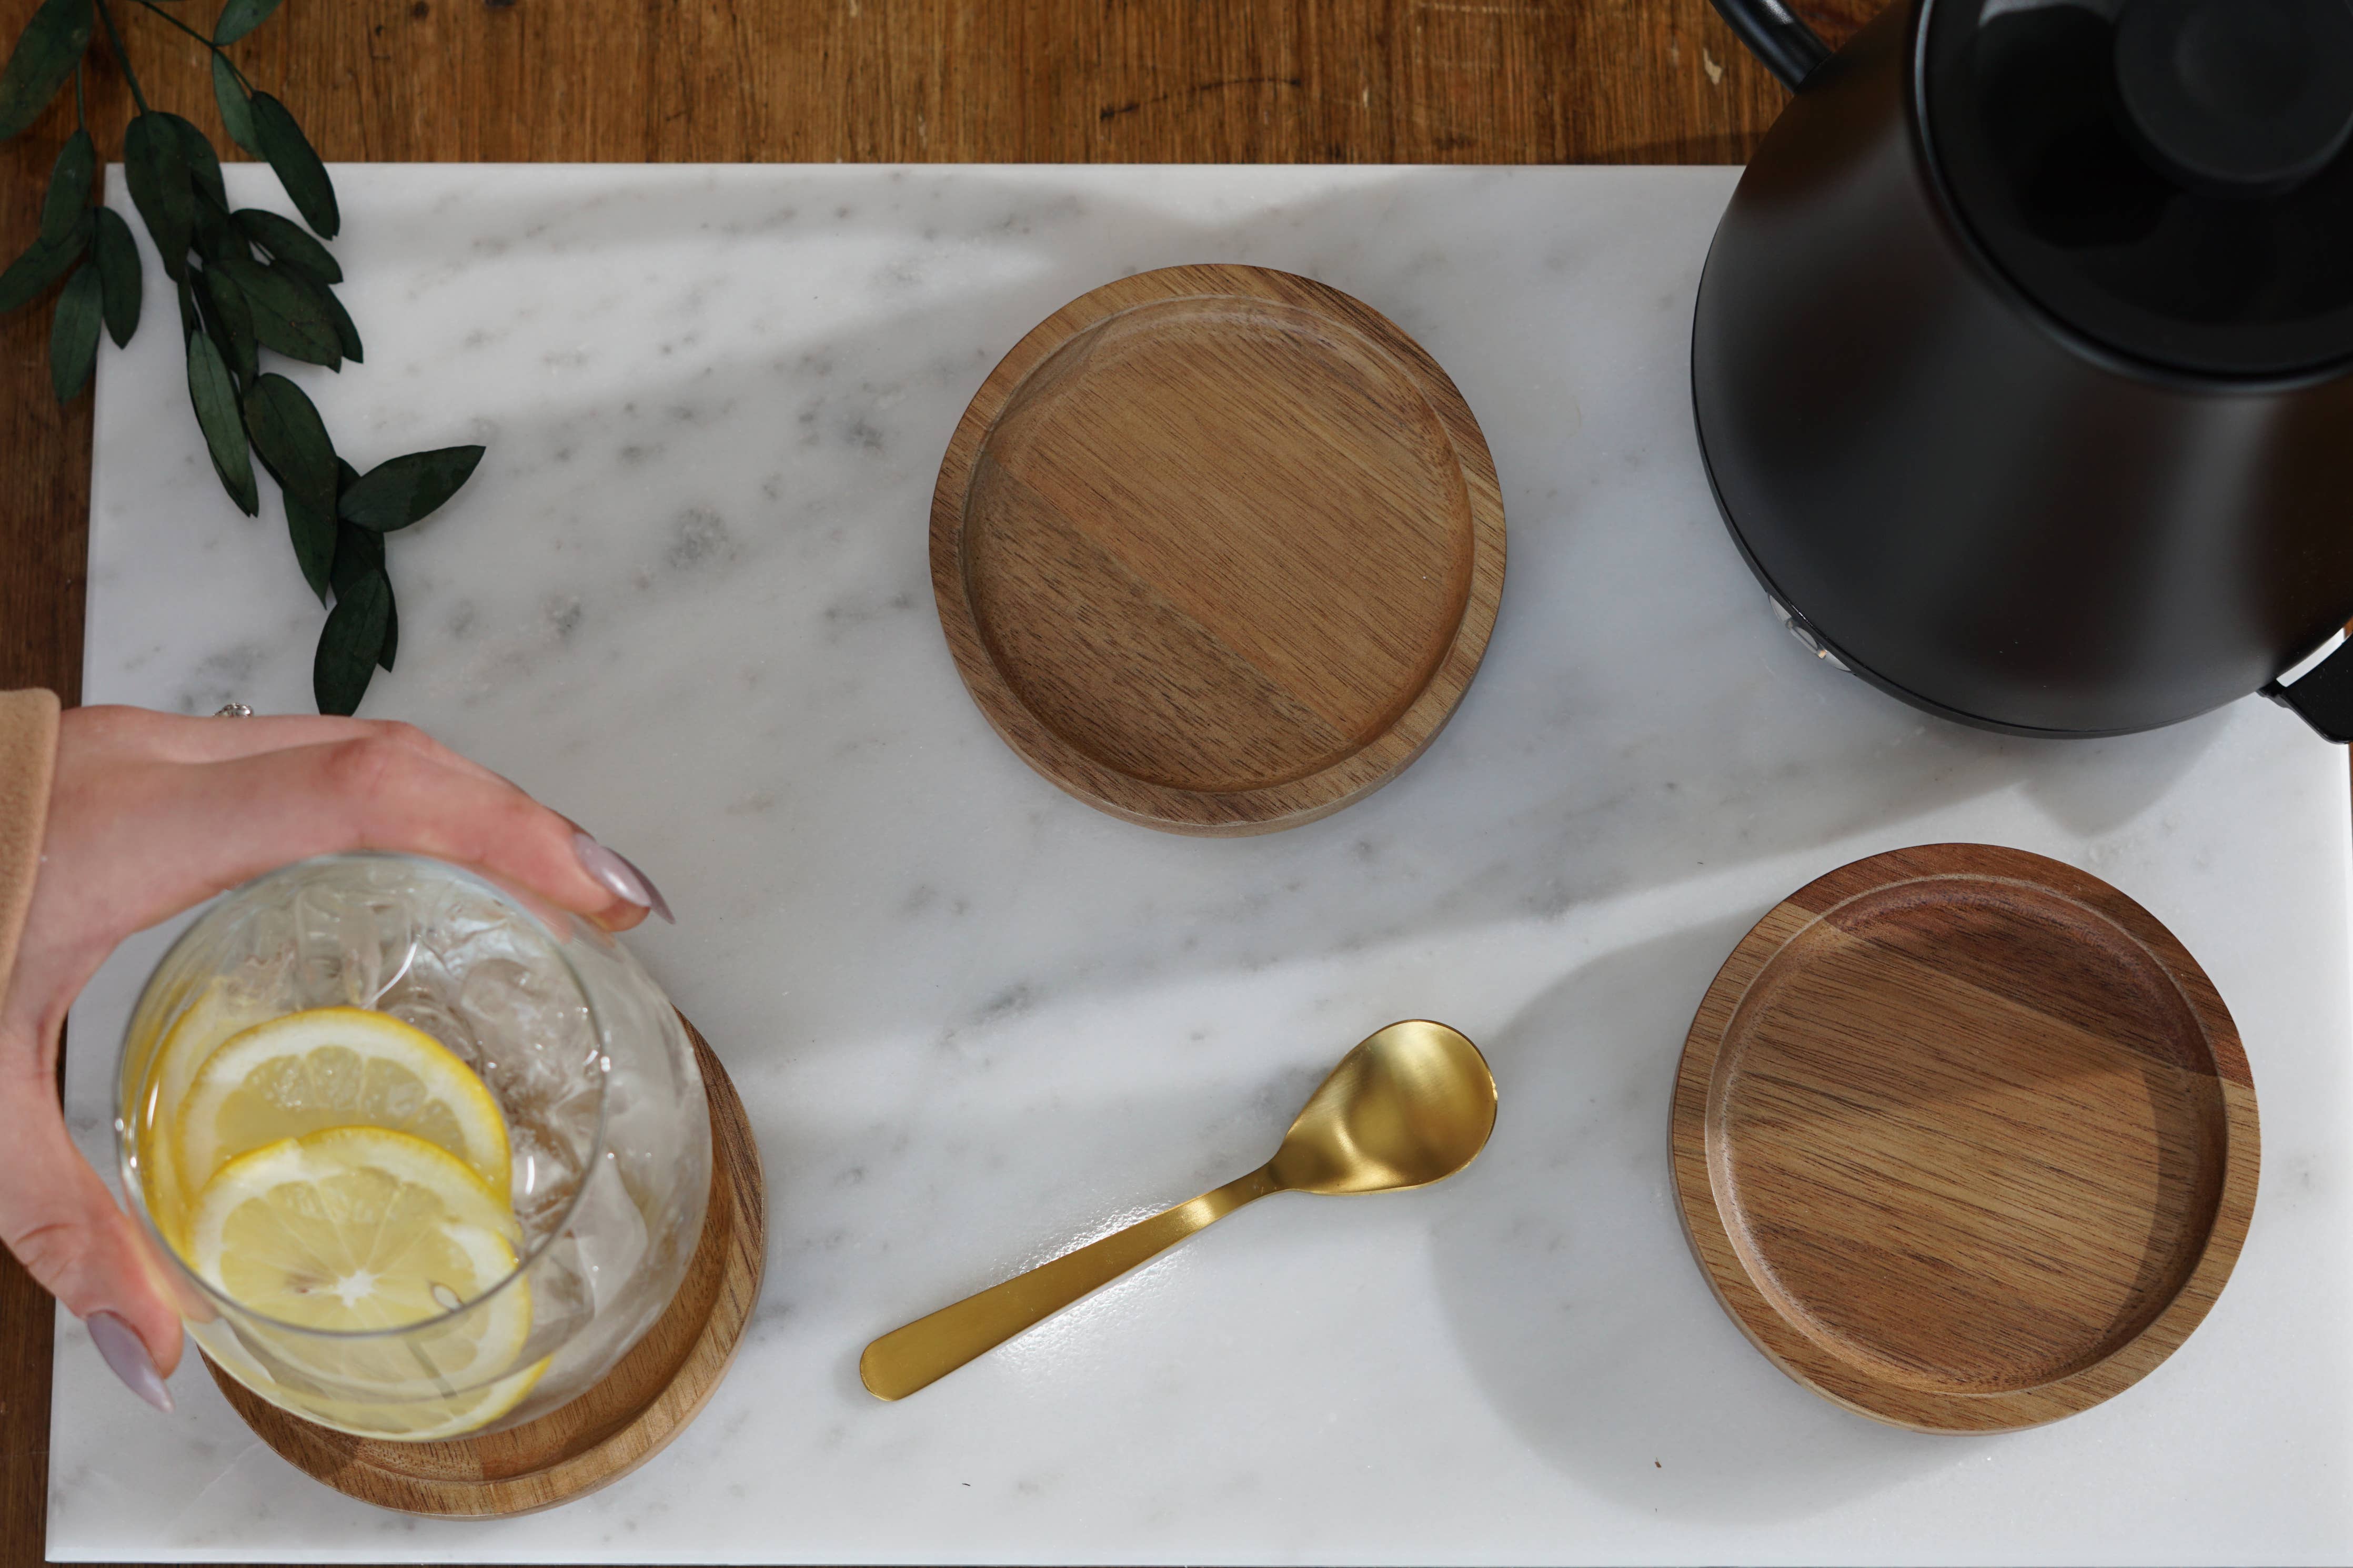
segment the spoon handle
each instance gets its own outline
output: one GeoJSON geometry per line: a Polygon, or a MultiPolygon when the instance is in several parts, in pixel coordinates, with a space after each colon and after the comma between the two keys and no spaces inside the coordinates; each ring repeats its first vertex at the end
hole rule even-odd
{"type": "Polygon", "coordinates": [[[859,1363],[861,1380],[870,1392],[885,1400],[897,1400],[922,1388],[1071,1304],[1244,1205],[1281,1189],[1268,1170],[1262,1169],[1136,1223],[883,1335],[867,1346],[859,1363]]]}

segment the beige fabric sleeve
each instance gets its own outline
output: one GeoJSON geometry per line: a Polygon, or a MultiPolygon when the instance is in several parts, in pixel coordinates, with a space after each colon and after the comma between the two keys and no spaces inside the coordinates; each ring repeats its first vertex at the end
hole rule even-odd
{"type": "Polygon", "coordinates": [[[5,995],[38,871],[51,786],[59,718],[59,700],[48,690],[0,691],[0,995],[5,995]]]}

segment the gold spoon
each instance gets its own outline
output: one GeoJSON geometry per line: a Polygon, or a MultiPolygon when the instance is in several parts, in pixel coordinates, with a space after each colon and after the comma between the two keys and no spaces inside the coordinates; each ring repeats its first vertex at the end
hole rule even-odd
{"type": "Polygon", "coordinates": [[[1446,1025],[1408,1020],[1380,1029],[1356,1047],[1314,1091],[1268,1164],[1233,1182],[1135,1224],[883,1335],[866,1347],[859,1366],[864,1386],[880,1398],[895,1401],[931,1384],[1245,1205],[1272,1193],[1291,1190],[1329,1194],[1404,1190],[1440,1181],[1467,1166],[1488,1141],[1495,1117],[1496,1088],[1488,1066],[1472,1041],[1446,1025]]]}

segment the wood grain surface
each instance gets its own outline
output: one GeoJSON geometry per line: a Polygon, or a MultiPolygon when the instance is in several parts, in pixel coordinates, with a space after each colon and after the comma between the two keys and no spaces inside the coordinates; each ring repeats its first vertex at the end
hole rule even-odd
{"type": "Polygon", "coordinates": [[[950,439],[934,489],[930,554],[938,612],[965,686],[1003,739],[1046,777],[1099,810],[1166,831],[1219,837],[1266,832],[1316,820],[1379,788],[1421,754],[1451,715],[1481,663],[1502,595],[1505,520],[1494,468],[1474,416],[1442,368],[1380,313],[1321,282],[1261,268],[1201,264],[1150,271],[1091,290],[1024,335],[985,380],[950,439]]]}
{"type": "MultiPolygon", "coordinates": [[[[731,161],[1744,162],[1785,98],[1699,0],[295,0],[237,50],[248,75],[292,106],[327,159],[340,161],[731,161]]],[[[90,425],[88,396],[60,411],[47,391],[47,302],[0,320],[0,689],[39,684],[79,697],[90,425]]],[[[52,1306],[12,1260],[0,1256],[0,1568],[43,1560],[52,1306]]],[[[73,121],[56,109],[0,150],[0,254],[13,256],[35,236],[46,174],[73,121]]],[[[145,12],[125,6],[125,38],[154,103],[216,126],[196,49],[145,12]]],[[[89,100],[103,157],[115,158],[130,98],[102,41],[92,51],[89,100]]],[[[1836,42],[1876,13],[1882,0],[1795,0],[1793,6],[1836,42]]],[[[13,40],[37,0],[0,0],[0,39],[13,40]]],[[[180,9],[208,26],[214,0],[191,0],[180,9]]]]}
{"type": "Polygon", "coordinates": [[[343,1493],[390,1510],[448,1518],[512,1516],[554,1507],[621,1479],[658,1453],[700,1413],[727,1374],[756,1303],[765,1257],[765,1204],[760,1155],[741,1100],[719,1059],[691,1023],[687,1024],[709,1099],[712,1147],[712,1188],[702,1237],[671,1306],[607,1378],[573,1401],[522,1426],[472,1438],[417,1444],[366,1440],[327,1429],[280,1410],[206,1360],[215,1382],[255,1433],[288,1461],[343,1493]]]}
{"type": "Polygon", "coordinates": [[[1719,1300],[1757,1346],[1798,1381],[1859,1414],[1924,1431],[1987,1431],[2038,1425],[2087,1409],[2149,1374],[2202,1320],[2230,1276],[2253,1213],[2259,1160],[2255,1093],[2231,1016],[2201,968],[2154,917],[2096,877],[2025,851],[1944,844],[1874,856],[1815,880],[1777,907],[1740,943],[1706,994],[1687,1040],[1673,1101],[1672,1149],[1685,1232],[1719,1300]]]}

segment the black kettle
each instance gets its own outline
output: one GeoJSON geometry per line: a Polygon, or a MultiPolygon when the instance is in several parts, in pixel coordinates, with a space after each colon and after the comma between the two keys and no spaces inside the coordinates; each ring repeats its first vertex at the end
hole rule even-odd
{"type": "Polygon", "coordinates": [[[2040,736],[2101,736],[2171,724],[2261,689],[2338,742],[2353,738],[2353,642],[2283,686],[2353,612],[2353,0],[1898,0],[1835,54],[1774,0],[1714,0],[1738,35],[1795,92],[1740,181],[1705,261],[1693,334],[1694,405],[1704,462],[1732,537],[1800,639],[1892,695],[1964,723],[2040,736]]]}

